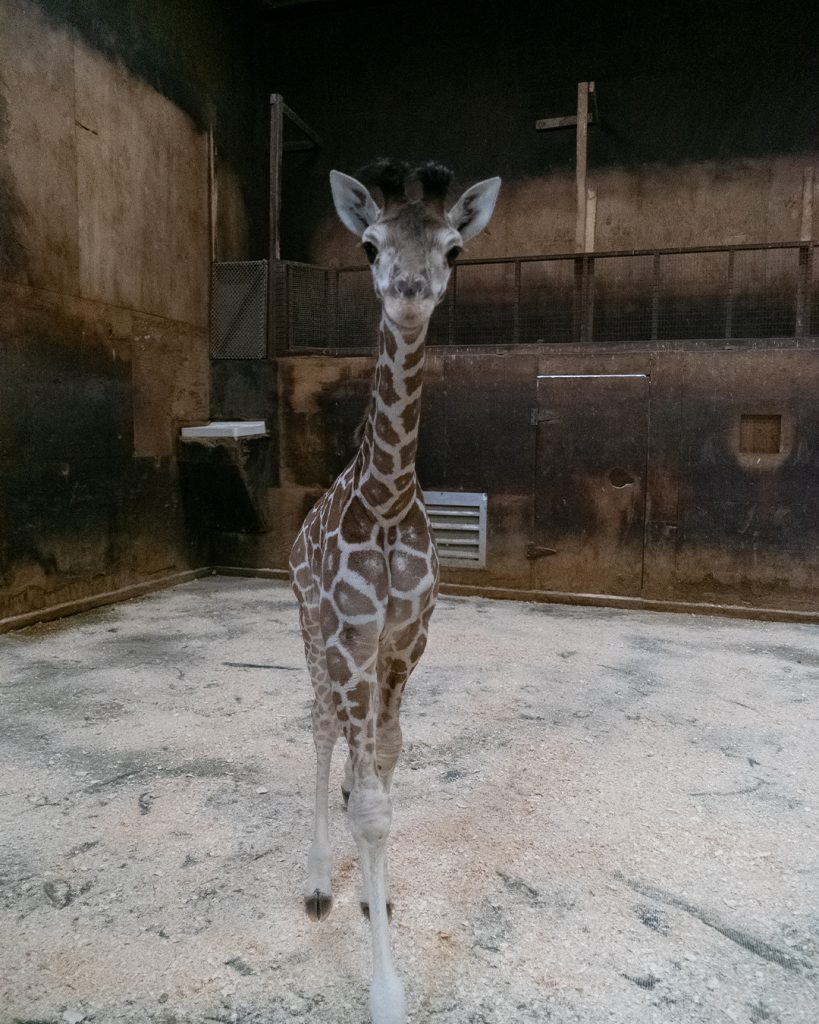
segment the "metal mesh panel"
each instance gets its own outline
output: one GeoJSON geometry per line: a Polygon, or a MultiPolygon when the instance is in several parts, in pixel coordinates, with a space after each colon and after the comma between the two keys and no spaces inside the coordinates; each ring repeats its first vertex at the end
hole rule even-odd
{"type": "Polygon", "coordinates": [[[290,327],[289,345],[293,348],[330,348],[330,327],[331,321],[328,288],[329,272],[321,268],[303,265],[291,265],[289,270],[288,295],[289,293],[290,327]]]}
{"type": "Polygon", "coordinates": [[[266,356],[267,316],[267,261],[213,262],[211,273],[210,330],[210,356],[219,359],[262,359],[266,356]]]}
{"type": "Polygon", "coordinates": [[[575,333],[575,291],[576,285],[575,260],[560,260],[522,262],[520,269],[520,291],[519,340],[523,342],[567,342],[573,340],[575,333]]]}
{"type": "Polygon", "coordinates": [[[653,282],[655,258],[650,255],[635,257],[629,256],[598,259],[594,261],[590,287],[593,304],[593,339],[601,341],[630,341],[651,339],[656,328],[653,318],[653,282]]]}
{"type": "Polygon", "coordinates": [[[465,264],[457,267],[455,283],[454,343],[459,345],[512,344],[514,329],[515,273],[514,263],[488,264],[465,264]]]}
{"type": "Polygon", "coordinates": [[[727,251],[671,254],[661,256],[658,289],[658,338],[665,339],[721,338],[725,336],[725,297],[728,292],[729,255],[727,251]]]}
{"type": "Polygon", "coordinates": [[[799,250],[776,250],[738,251],[734,255],[731,295],[729,335],[736,337],[793,336],[795,329],[799,250]]]}
{"type": "MultiPolygon", "coordinates": [[[[434,314],[427,341],[432,345],[503,345],[526,343],[615,342],[756,337],[802,337],[819,331],[819,270],[815,243],[578,255],[462,262],[456,266],[447,296],[434,314]]],[[[367,267],[332,270],[285,263],[288,285],[284,299],[275,288],[274,326],[280,323],[283,303],[285,326],[275,335],[286,339],[285,348],[364,349],[374,347],[380,312],[367,267]]]]}
{"type": "Polygon", "coordinates": [[[369,268],[358,271],[339,271],[337,275],[337,332],[334,343],[337,348],[375,348],[381,310],[373,289],[373,282],[369,268]]]}

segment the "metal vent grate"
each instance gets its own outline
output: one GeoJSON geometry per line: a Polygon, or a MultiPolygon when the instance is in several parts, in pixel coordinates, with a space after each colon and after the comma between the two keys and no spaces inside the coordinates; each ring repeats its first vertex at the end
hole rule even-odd
{"type": "Polygon", "coordinates": [[[224,262],[212,263],[210,318],[210,354],[213,359],[262,359],[266,357],[267,313],[267,261],[224,262]]]}
{"type": "Polygon", "coordinates": [[[426,491],[424,497],[434,534],[441,564],[445,566],[464,568],[484,568],[486,564],[487,495],[483,493],[426,491]]]}

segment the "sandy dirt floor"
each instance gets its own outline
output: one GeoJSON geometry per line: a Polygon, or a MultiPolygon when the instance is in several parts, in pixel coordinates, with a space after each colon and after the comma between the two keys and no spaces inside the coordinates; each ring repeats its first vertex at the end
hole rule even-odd
{"type": "MultiPolygon", "coordinates": [[[[396,775],[391,857],[394,947],[414,1023],[477,1024],[520,1022],[747,1024],[819,1022],[819,634],[814,626],[448,598],[435,611],[428,651],[408,688],[404,717],[405,749],[396,775]]],[[[358,868],[339,793],[343,756],[335,753],[331,821],[336,847],[336,903],[328,922],[314,925],[304,914],[300,889],[311,831],[314,770],[307,683],[293,597],[285,584],[213,577],[148,597],[0,638],[0,1022],[121,1022],[277,1024],[298,1020],[343,1024],[367,1021],[368,927],[359,910],[358,868]]]]}

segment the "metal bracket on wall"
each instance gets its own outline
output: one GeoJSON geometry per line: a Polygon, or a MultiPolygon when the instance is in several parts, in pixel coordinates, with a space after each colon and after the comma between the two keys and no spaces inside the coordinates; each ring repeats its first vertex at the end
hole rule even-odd
{"type": "Polygon", "coordinates": [[[543,423],[549,423],[558,422],[558,418],[549,410],[542,410],[537,407],[531,407],[530,412],[529,421],[530,425],[535,427],[543,423]]]}

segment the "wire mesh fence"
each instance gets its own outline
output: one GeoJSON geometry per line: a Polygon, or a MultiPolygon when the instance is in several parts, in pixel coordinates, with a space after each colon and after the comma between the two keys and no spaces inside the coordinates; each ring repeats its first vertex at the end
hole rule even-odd
{"type": "Polygon", "coordinates": [[[213,263],[211,267],[210,338],[210,353],[213,358],[234,359],[264,359],[267,347],[267,261],[223,262],[213,263]]]}
{"type": "MultiPolygon", "coordinates": [[[[447,296],[433,315],[427,343],[434,345],[474,346],[531,343],[618,342],[803,337],[819,331],[819,258],[816,243],[790,243],[460,261],[454,268],[447,296]]],[[[380,312],[367,267],[330,269],[282,261],[272,311],[276,349],[283,351],[372,349],[380,312]]]]}

